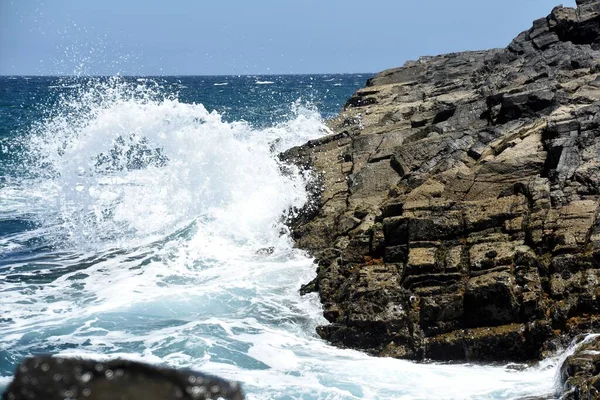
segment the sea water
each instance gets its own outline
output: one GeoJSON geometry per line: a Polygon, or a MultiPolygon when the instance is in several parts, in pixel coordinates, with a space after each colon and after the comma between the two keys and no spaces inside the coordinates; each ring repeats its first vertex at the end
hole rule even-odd
{"type": "Polygon", "coordinates": [[[324,120],[337,114],[350,94],[364,84],[369,75],[344,75],[118,78],[0,77],[0,393],[20,361],[28,355],[43,353],[100,359],[120,357],[176,367],[191,368],[241,382],[249,399],[514,399],[536,395],[553,396],[558,366],[565,353],[531,366],[420,363],[371,357],[360,352],[330,346],[316,335],[315,327],[325,323],[317,295],[300,296],[297,289],[316,275],[310,256],[294,247],[284,222],[288,211],[307,202],[306,177],[299,171],[280,166],[277,153],[328,133],[324,120]]]}

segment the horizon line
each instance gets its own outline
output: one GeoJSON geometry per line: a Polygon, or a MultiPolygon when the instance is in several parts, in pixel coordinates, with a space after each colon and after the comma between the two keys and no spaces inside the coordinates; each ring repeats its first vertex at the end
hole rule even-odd
{"type": "Polygon", "coordinates": [[[332,72],[328,73],[284,73],[276,74],[272,73],[260,74],[150,74],[144,75],[122,74],[86,74],[82,75],[72,74],[6,74],[0,73],[0,77],[67,77],[71,78],[92,77],[171,77],[244,77],[267,76],[298,76],[321,75],[351,75],[372,74],[376,74],[379,72],[332,72]]]}

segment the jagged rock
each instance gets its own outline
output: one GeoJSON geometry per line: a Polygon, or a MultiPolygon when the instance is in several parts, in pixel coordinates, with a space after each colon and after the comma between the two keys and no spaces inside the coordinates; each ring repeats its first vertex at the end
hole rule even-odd
{"type": "Polygon", "coordinates": [[[598,219],[600,195],[600,0],[578,0],[576,9],[556,6],[548,17],[535,21],[531,29],[518,35],[506,49],[457,53],[420,59],[378,74],[348,100],[339,118],[329,123],[334,134],[283,153],[281,159],[312,169],[321,187],[313,192],[315,206],[290,223],[297,245],[312,252],[319,265],[317,278],[302,291],[318,291],[329,325],[318,328],[319,335],[333,343],[384,356],[415,359],[466,360],[538,359],[591,328],[600,315],[600,226],[598,219]]]}
{"type": "Polygon", "coordinates": [[[582,342],[572,355],[567,358],[560,367],[560,376],[563,392],[562,400],[583,400],[600,398],[600,337],[596,336],[587,338],[582,342]]]}
{"type": "Polygon", "coordinates": [[[27,359],[17,368],[14,379],[3,394],[3,400],[52,400],[75,399],[102,400],[151,400],[186,399],[190,400],[219,399],[242,400],[243,394],[238,384],[189,370],[177,370],[152,366],[141,363],[123,360],[101,362],[45,356],[40,356],[27,359]]]}

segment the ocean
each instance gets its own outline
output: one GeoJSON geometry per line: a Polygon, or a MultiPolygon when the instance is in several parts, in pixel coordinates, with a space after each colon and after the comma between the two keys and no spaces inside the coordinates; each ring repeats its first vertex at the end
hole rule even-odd
{"type": "Polygon", "coordinates": [[[493,365],[420,363],[372,357],[360,352],[330,346],[316,335],[314,327],[326,323],[316,294],[301,297],[297,290],[316,275],[310,256],[294,247],[284,222],[287,212],[307,202],[306,175],[279,165],[277,153],[328,133],[325,120],[338,114],[346,99],[370,77],[369,73],[345,75],[169,77],[0,77],[0,392],[9,382],[16,366],[26,356],[43,353],[100,359],[122,357],[151,363],[193,369],[241,382],[248,399],[516,399],[531,396],[553,396],[557,379],[557,369],[566,352],[535,365],[493,365]]]}

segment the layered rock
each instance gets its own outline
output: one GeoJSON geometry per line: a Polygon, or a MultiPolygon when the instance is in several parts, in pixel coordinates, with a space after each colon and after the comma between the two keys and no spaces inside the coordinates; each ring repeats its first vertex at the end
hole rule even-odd
{"type": "Polygon", "coordinates": [[[135,400],[165,400],[176,399],[199,400],[218,399],[243,400],[243,395],[238,384],[189,370],[177,370],[156,367],[131,361],[119,360],[101,362],[45,356],[40,356],[27,359],[18,367],[13,380],[3,395],[3,400],[60,400],[67,399],[112,400],[122,399],[135,400]]]}
{"type": "Polygon", "coordinates": [[[548,17],[535,21],[531,29],[522,33],[505,49],[450,54],[423,58],[377,75],[349,99],[339,118],[331,123],[333,134],[287,151],[282,158],[315,171],[314,200],[291,225],[297,245],[312,252],[318,263],[318,277],[303,288],[303,292],[318,291],[329,325],[318,328],[319,335],[335,344],[364,350],[377,355],[422,360],[527,360],[540,358],[580,333],[600,329],[600,224],[597,219],[600,189],[600,1],[577,0],[577,9],[556,7],[548,17]]]}

